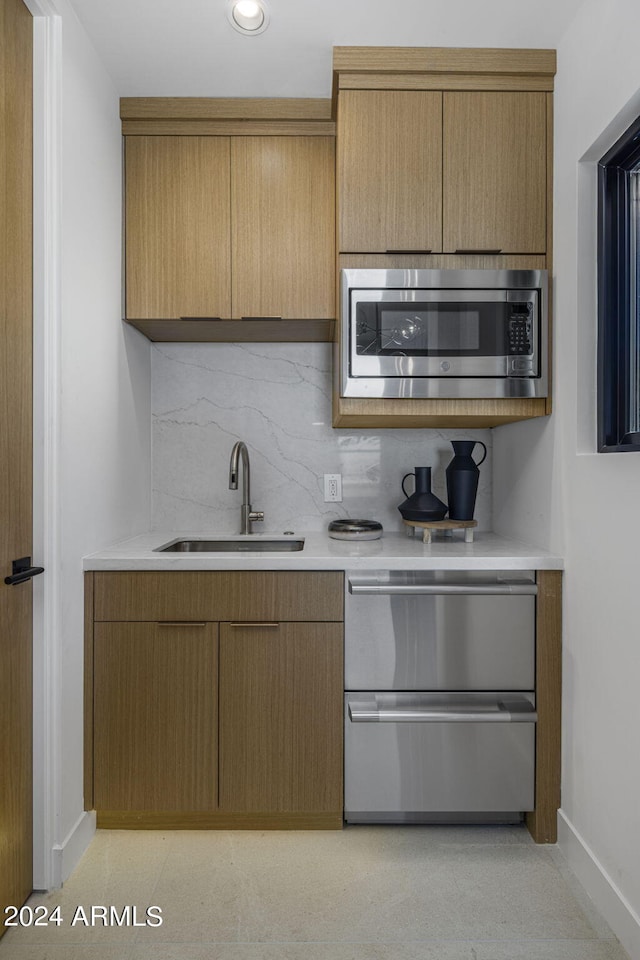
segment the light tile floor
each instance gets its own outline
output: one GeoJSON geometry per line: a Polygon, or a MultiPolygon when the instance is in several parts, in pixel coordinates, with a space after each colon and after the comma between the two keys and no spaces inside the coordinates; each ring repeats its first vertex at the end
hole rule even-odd
{"type": "Polygon", "coordinates": [[[627,956],[572,875],[557,848],[535,845],[524,827],[357,827],[338,832],[167,832],[99,831],[75,872],[59,892],[33,895],[28,905],[61,906],[62,926],[12,928],[0,942],[0,960],[627,960],[627,956]],[[89,918],[91,906],[137,907],[137,923],[145,923],[147,907],[155,905],[162,909],[162,926],[89,926],[70,923],[79,905],[89,918]]]}

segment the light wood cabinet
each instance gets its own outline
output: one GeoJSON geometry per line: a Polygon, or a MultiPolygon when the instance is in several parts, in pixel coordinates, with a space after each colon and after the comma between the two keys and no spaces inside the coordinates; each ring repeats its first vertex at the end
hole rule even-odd
{"type": "MultiPolygon", "coordinates": [[[[556,70],[555,50],[402,47],[334,47],[334,93],[337,106],[337,154],[338,268],[465,270],[546,269],[552,277],[553,78],[556,70]]],[[[353,429],[405,428],[485,428],[551,414],[551,398],[348,398],[340,396],[340,355],[334,369],[332,426],[353,429]]]]}
{"type": "Polygon", "coordinates": [[[258,136],[254,137],[182,136],[127,136],[125,156],[126,196],[126,317],[131,321],[175,321],[184,318],[214,318],[231,319],[277,317],[287,320],[329,320],[334,318],[334,223],[334,138],[321,136],[258,136]]]}
{"type": "Polygon", "coordinates": [[[433,252],[442,250],[442,93],[438,91],[346,90],[339,94],[337,126],[340,251],[364,252],[410,251],[433,252]]]}
{"type": "Polygon", "coordinates": [[[236,137],[231,140],[232,239],[232,314],[234,318],[275,316],[290,319],[328,319],[334,317],[335,228],[333,211],[335,202],[334,139],[327,137],[236,137]]]}
{"type": "Polygon", "coordinates": [[[125,138],[125,239],[126,261],[126,315],[128,319],[195,317],[227,317],[231,316],[230,165],[230,138],[224,137],[141,136],[125,138]]]}
{"type": "Polygon", "coordinates": [[[339,247],[341,252],[420,253],[545,253],[547,242],[547,96],[542,92],[387,90],[342,90],[338,99],[338,169],[339,247]]]}
{"type": "Polygon", "coordinates": [[[85,711],[85,806],[97,810],[99,827],[257,827],[341,828],[342,819],[343,574],[334,572],[240,571],[114,572],[86,574],[85,711]]]}
{"type": "Polygon", "coordinates": [[[521,254],[546,252],[547,227],[546,222],[547,196],[546,94],[539,92],[444,92],[443,164],[443,250],[450,252],[473,250],[521,254]]]}
{"type": "Polygon", "coordinates": [[[96,623],[94,634],[94,800],[96,808],[117,811],[213,811],[217,801],[217,668],[218,626],[210,623],[111,623],[96,623]]]}
{"type": "Polygon", "coordinates": [[[260,624],[221,624],[220,652],[220,810],[250,812],[334,812],[342,809],[342,625],[335,623],[286,623],[260,624]]]}

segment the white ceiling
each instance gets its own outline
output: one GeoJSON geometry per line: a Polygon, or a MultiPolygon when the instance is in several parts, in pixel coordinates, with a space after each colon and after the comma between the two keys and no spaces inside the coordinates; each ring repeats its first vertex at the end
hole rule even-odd
{"type": "Polygon", "coordinates": [[[226,19],[226,0],[70,0],[122,96],[321,97],[330,96],[332,47],[336,45],[555,47],[583,0],[268,0],[272,21],[264,34],[248,38],[235,32],[226,19]]]}

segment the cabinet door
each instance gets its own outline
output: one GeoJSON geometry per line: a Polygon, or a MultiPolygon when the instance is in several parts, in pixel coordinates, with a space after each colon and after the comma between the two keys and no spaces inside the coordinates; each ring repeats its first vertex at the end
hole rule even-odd
{"type": "Polygon", "coordinates": [[[342,810],[342,691],[343,687],[342,650],[342,623],[280,623],[267,625],[251,624],[221,624],[220,645],[220,808],[224,811],[249,812],[338,812],[342,810]]]}
{"type": "Polygon", "coordinates": [[[330,137],[235,137],[231,141],[232,233],[232,305],[234,318],[271,316],[289,319],[331,319],[335,317],[334,299],[335,269],[335,181],[334,140],[330,137]]]}
{"type": "Polygon", "coordinates": [[[543,253],[546,249],[546,198],[547,188],[546,97],[544,93],[512,92],[446,92],[444,96],[443,251],[489,250],[518,253],[543,253]]]}
{"type": "Polygon", "coordinates": [[[230,203],[229,162],[230,142],[228,137],[154,136],[130,137],[125,140],[126,290],[126,314],[129,319],[159,319],[187,317],[230,317],[230,203]]]}
{"type": "Polygon", "coordinates": [[[338,118],[339,249],[343,252],[425,251],[441,251],[442,244],[442,93],[429,91],[358,91],[340,91],[338,118]]]}
{"type": "Polygon", "coordinates": [[[94,624],[94,801],[97,811],[212,811],[217,807],[217,624],[173,624],[112,622],[94,624]]]}

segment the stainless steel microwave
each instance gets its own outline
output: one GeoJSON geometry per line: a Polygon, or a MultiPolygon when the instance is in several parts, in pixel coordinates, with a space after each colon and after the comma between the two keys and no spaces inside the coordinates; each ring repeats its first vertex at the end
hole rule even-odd
{"type": "Polygon", "coordinates": [[[547,271],[501,270],[344,269],[341,273],[341,395],[347,397],[422,398],[438,397],[457,398],[546,397],[548,392],[547,271]]]}

